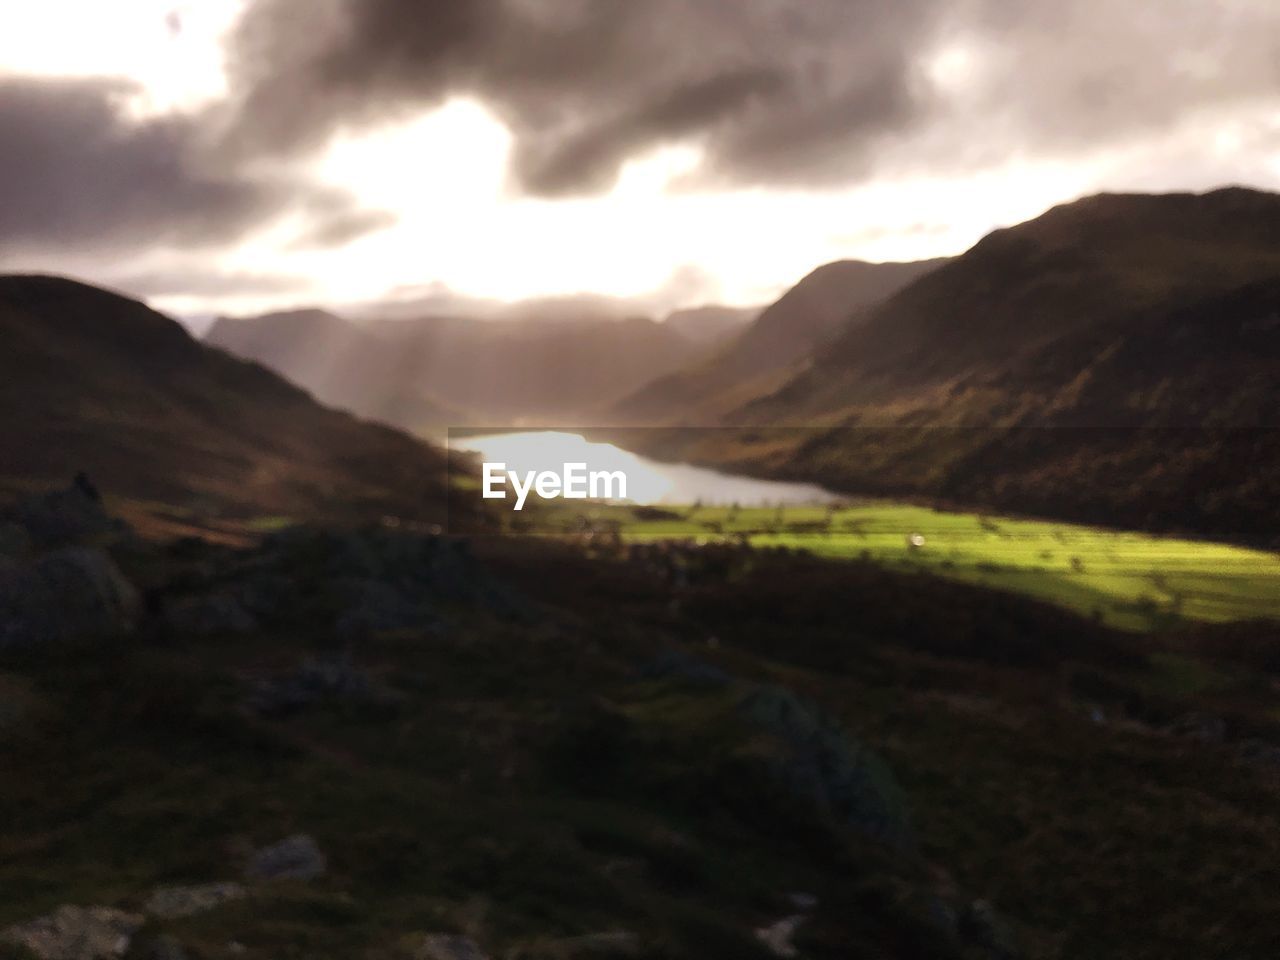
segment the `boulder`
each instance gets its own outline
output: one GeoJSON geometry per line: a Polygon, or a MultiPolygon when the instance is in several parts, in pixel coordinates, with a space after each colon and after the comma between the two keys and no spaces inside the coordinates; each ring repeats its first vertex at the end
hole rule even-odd
{"type": "Polygon", "coordinates": [[[110,908],[98,906],[85,907],[64,905],[51,914],[7,929],[0,935],[0,939],[18,945],[42,960],[109,960],[123,956],[129,948],[131,939],[144,922],[144,917],[110,908]]]}
{"type": "Polygon", "coordinates": [[[475,941],[465,936],[453,934],[435,933],[425,935],[414,952],[414,960],[488,960],[487,956],[475,941]]]}
{"type": "Polygon", "coordinates": [[[39,548],[47,548],[95,542],[119,533],[128,528],[108,515],[96,489],[85,475],[80,474],[70,486],[25,498],[17,503],[10,511],[11,519],[25,530],[32,544],[39,548]]]}
{"type": "Polygon", "coordinates": [[[381,581],[368,579],[354,579],[342,583],[340,591],[344,596],[344,608],[335,621],[335,631],[341,638],[358,640],[377,633],[407,630],[430,630],[438,628],[441,622],[429,605],[419,596],[381,581]]]}
{"type": "Polygon", "coordinates": [[[906,811],[905,796],[887,766],[868,749],[847,737],[837,724],[813,704],[780,687],[764,686],[753,689],[742,701],[739,708],[754,725],[768,733],[774,742],[768,764],[771,773],[790,793],[823,810],[861,834],[903,850],[915,847],[906,811]]]}
{"type": "Polygon", "coordinates": [[[270,846],[259,849],[252,854],[245,870],[246,877],[252,880],[278,880],[285,879],[310,880],[321,876],[327,868],[326,859],[313,837],[305,834],[296,834],[270,846]]]}
{"type": "Polygon", "coordinates": [[[163,919],[169,919],[193,915],[213,909],[227,902],[245,897],[245,888],[238,884],[226,881],[186,886],[165,886],[154,889],[143,907],[147,913],[163,919]]]}
{"type": "Polygon", "coordinates": [[[104,550],[88,547],[67,547],[46,554],[32,565],[0,560],[0,648],[33,646],[79,638],[102,639],[128,632],[134,627],[140,608],[139,595],[104,550]]]}
{"type": "Polygon", "coordinates": [[[798,956],[798,951],[793,942],[793,938],[798,928],[807,919],[802,915],[794,915],[782,919],[767,927],[755,930],[758,939],[776,956],[787,958],[798,956]]]}

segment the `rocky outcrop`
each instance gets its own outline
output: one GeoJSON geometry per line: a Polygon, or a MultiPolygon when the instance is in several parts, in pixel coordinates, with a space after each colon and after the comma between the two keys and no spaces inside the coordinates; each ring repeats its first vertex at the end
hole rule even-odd
{"type": "Polygon", "coordinates": [[[306,834],[296,834],[270,846],[259,849],[252,854],[245,870],[246,877],[252,880],[310,880],[321,876],[327,868],[326,859],[313,837],[306,834]]]}
{"type": "Polygon", "coordinates": [[[0,934],[0,939],[24,949],[41,960],[111,960],[124,956],[132,938],[145,921],[142,916],[102,906],[87,907],[64,905],[51,914],[9,928],[0,934]]]}
{"type": "Polygon", "coordinates": [[[247,892],[240,884],[225,882],[216,882],[189,886],[165,886],[154,889],[143,907],[148,914],[163,919],[170,919],[195,915],[215,908],[225,903],[243,898],[247,892]]]}
{"type": "Polygon", "coordinates": [[[757,688],[743,699],[739,708],[751,722],[767,732],[775,742],[766,764],[772,775],[794,795],[823,810],[861,834],[901,849],[912,849],[914,842],[906,811],[905,797],[887,766],[868,749],[847,737],[837,724],[813,704],[780,687],[766,686],[757,688]]]}
{"type": "Polygon", "coordinates": [[[102,639],[128,632],[135,625],[140,611],[139,595],[106,552],[98,547],[64,547],[43,555],[32,564],[0,559],[0,648],[34,646],[74,639],[102,639]]]}
{"type": "Polygon", "coordinates": [[[80,473],[69,486],[24,498],[8,510],[10,521],[22,528],[35,548],[43,549],[102,541],[126,532],[127,526],[107,513],[98,490],[84,473],[80,473]]]}

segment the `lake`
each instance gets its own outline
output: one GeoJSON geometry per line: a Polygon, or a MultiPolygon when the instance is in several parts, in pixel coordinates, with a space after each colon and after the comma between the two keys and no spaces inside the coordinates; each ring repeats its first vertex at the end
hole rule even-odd
{"type": "Polygon", "coordinates": [[[566,463],[585,463],[589,471],[623,471],[627,478],[627,500],[643,505],[688,504],[759,506],[822,504],[848,499],[814,484],[763,480],[690,465],[664,463],[632,453],[611,443],[590,441],[575,433],[539,430],[449,438],[450,447],[479,454],[484,461],[505,463],[507,469],[523,473],[530,471],[561,473],[566,463]]]}

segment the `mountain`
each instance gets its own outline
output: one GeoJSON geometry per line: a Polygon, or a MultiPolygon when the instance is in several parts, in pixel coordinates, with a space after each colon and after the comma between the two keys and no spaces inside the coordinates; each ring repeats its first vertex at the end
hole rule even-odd
{"type": "Polygon", "coordinates": [[[316,393],[322,400],[417,431],[467,422],[494,425],[542,420],[575,423],[653,378],[678,367],[703,348],[671,326],[643,318],[532,318],[497,320],[439,316],[353,323],[325,311],[310,310],[217,322],[206,341],[268,365],[316,393]]]}
{"type": "Polygon", "coordinates": [[[852,320],[858,311],[881,300],[941,265],[943,259],[903,263],[871,263],[860,261],[839,261],[818,267],[767,308],[735,338],[713,356],[650,383],[618,403],[614,410],[620,420],[648,425],[672,421],[696,425],[776,388],[795,364],[801,361],[843,323],[852,320]]]}
{"type": "Polygon", "coordinates": [[[395,513],[422,519],[440,519],[444,508],[445,463],[442,454],[400,432],[321,406],[310,395],[257,364],[239,360],[194,340],[180,324],[128,298],[70,280],[46,276],[0,276],[0,404],[7,413],[0,448],[0,476],[8,487],[58,482],[83,469],[107,493],[196,511],[303,516],[345,513],[395,513]]]}
{"type": "Polygon", "coordinates": [[[429,391],[413,381],[408,359],[391,339],[373,335],[368,328],[321,309],[305,309],[264,315],[246,319],[220,317],[205,335],[205,342],[244,358],[255,360],[306,388],[325,403],[407,428],[425,428],[463,422],[463,414],[432,397],[429,391]]]}
{"type": "Polygon", "coordinates": [[[719,305],[704,305],[699,307],[676,310],[665,318],[664,323],[693,341],[700,343],[711,344],[727,339],[748,326],[760,313],[760,307],[734,307],[719,305]]]}
{"type": "Polygon", "coordinates": [[[763,443],[710,439],[682,447],[681,455],[722,462],[729,458],[760,471],[814,479],[844,490],[934,497],[983,506],[1155,529],[1181,528],[1232,536],[1254,536],[1277,527],[1280,473],[1280,195],[1232,187],[1200,195],[1100,195],[1054,208],[1033,221],[990,234],[962,256],[906,287],[828,343],[808,367],[767,397],[740,406],[720,422],[753,425],[763,443]]]}

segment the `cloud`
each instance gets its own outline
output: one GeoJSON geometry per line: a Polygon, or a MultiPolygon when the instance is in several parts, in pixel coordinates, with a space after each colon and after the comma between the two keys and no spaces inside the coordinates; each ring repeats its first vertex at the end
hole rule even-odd
{"type": "Polygon", "coordinates": [[[729,7],[695,0],[647,0],[643,3],[581,0],[258,0],[239,26],[230,54],[231,81],[240,103],[233,143],[240,151],[294,152],[314,149],[336,130],[418,113],[455,95],[479,96],[510,127],[515,137],[514,173],[523,187],[542,196],[602,191],[612,183],[622,162],[649,147],[676,140],[701,139],[716,168],[744,180],[790,179],[832,167],[833,152],[854,156],[921,109],[907,52],[928,36],[933,19],[929,0],[803,0],[744,0],[729,7]],[[310,24],[306,32],[296,30],[300,16],[310,24]]]}
{"type": "Polygon", "coordinates": [[[140,119],[130,116],[128,105],[137,88],[126,81],[0,77],[0,236],[0,254],[36,250],[110,250],[171,245],[189,248],[226,246],[275,217],[293,209],[323,217],[319,223],[333,228],[336,219],[357,217],[353,199],[343,192],[309,183],[303,178],[253,176],[240,169],[214,163],[205,141],[202,115],[171,114],[140,119]]]}
{"type": "Polygon", "coordinates": [[[293,154],[314,150],[335,132],[419,113],[457,95],[480,97],[514,134],[513,175],[523,189],[546,197],[607,191],[627,158],[672,141],[698,142],[706,159],[698,179],[735,185],[812,186],[855,182],[907,162],[942,168],[986,163],[1011,154],[1071,154],[1135,136],[1156,136],[1200,110],[1272,98],[1280,75],[1280,8],[1271,0],[1076,0],[951,0],[737,0],[732,4],[691,0],[255,0],[234,36],[230,51],[231,81],[238,117],[230,143],[242,154],[293,154]]]}
{"type": "Polygon", "coordinates": [[[226,296],[237,297],[302,293],[312,289],[313,285],[309,278],[288,274],[266,273],[201,268],[197,266],[172,266],[165,269],[111,276],[106,281],[109,286],[139,298],[178,296],[216,298],[226,296]]]}
{"type": "Polygon", "coordinates": [[[393,212],[382,210],[345,210],[316,221],[289,245],[292,250],[319,249],[330,249],[342,247],[368,234],[394,226],[399,220],[393,212]]]}

